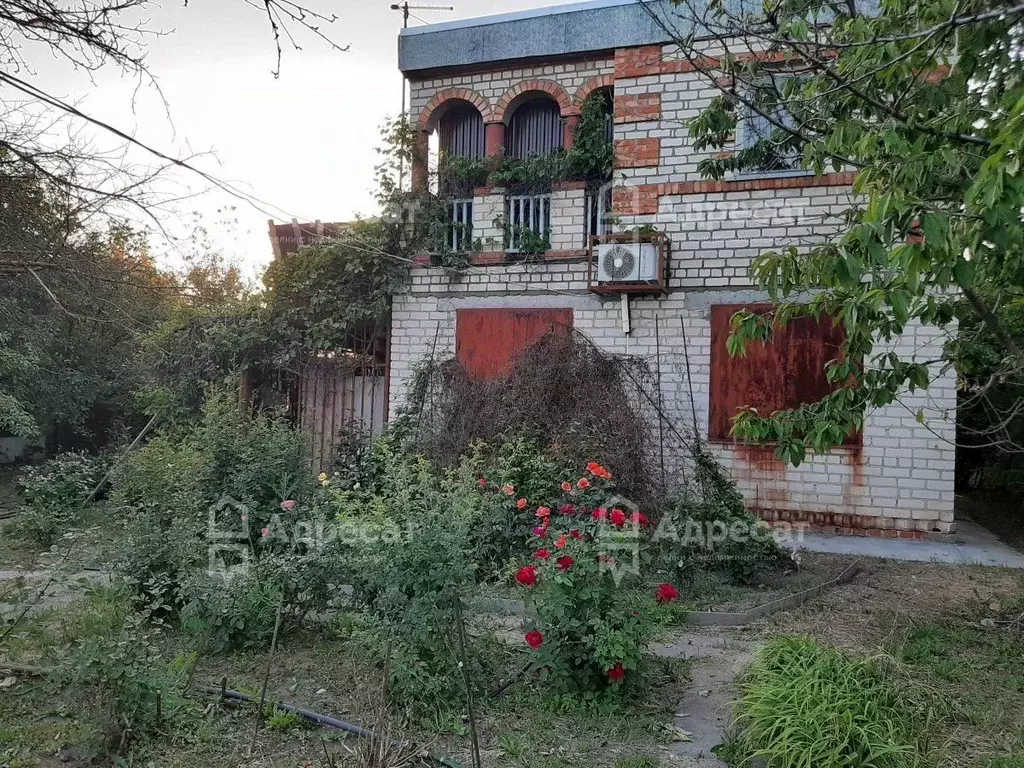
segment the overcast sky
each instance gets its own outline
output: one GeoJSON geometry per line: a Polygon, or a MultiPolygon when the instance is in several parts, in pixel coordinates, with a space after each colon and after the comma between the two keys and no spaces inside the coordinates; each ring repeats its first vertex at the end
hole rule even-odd
{"type": "MultiPolygon", "coordinates": [[[[379,127],[387,116],[398,114],[402,83],[397,68],[397,35],[401,22],[400,13],[390,10],[390,0],[310,0],[310,7],[337,14],[339,21],[323,30],[350,51],[339,53],[307,34],[299,34],[304,51],[285,50],[279,78],[273,79],[274,45],[265,17],[239,0],[192,0],[186,9],[180,0],[168,0],[152,10],[150,26],[174,33],[148,40],[147,62],[169,107],[170,121],[155,89],[145,89],[132,98],[136,83],[119,81],[114,71],[104,71],[92,81],[57,62],[44,61],[37,70],[39,80],[53,92],[77,102],[83,111],[131,132],[148,143],[173,152],[213,150],[218,158],[201,161],[202,167],[245,188],[274,207],[274,217],[330,221],[375,213],[371,189],[379,127]]],[[[272,256],[266,232],[268,214],[217,192],[191,202],[183,210],[196,210],[214,233],[217,244],[255,276],[272,256]],[[234,214],[218,212],[233,204],[234,214]],[[221,223],[237,216],[236,225],[221,223]]],[[[414,11],[418,16],[435,22],[562,4],[559,0],[453,0],[454,12],[414,11]]]]}

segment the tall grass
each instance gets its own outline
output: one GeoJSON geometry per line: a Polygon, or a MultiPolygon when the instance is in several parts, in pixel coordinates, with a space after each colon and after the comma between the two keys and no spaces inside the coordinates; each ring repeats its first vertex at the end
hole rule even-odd
{"type": "Polygon", "coordinates": [[[911,708],[904,702],[898,689],[886,678],[877,659],[853,659],[834,649],[824,647],[807,638],[785,637],[776,639],[761,649],[740,683],[741,696],[734,706],[739,735],[728,750],[736,765],[753,764],[752,758],[761,757],[769,768],[904,768],[921,764],[915,745],[915,724],[911,708]]]}

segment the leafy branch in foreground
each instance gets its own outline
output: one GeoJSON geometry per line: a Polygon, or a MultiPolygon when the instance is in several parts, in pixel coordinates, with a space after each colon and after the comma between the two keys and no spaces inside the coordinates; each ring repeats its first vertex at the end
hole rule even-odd
{"type": "MultiPolygon", "coordinates": [[[[862,425],[866,410],[897,402],[904,392],[927,389],[937,367],[952,366],[967,374],[962,352],[982,337],[994,352],[982,381],[965,374],[960,388],[996,407],[983,381],[992,377],[1017,387],[1024,378],[1022,343],[1001,320],[1001,307],[1024,294],[1024,229],[1020,215],[1024,200],[1020,153],[1024,150],[1024,85],[1019,57],[1023,6],[998,6],[988,2],[947,0],[925,3],[898,0],[868,9],[817,0],[766,1],[755,14],[737,15],[726,3],[701,4],[675,0],[673,14],[684,18],[705,37],[674,35],[684,57],[722,92],[689,126],[697,147],[719,153],[699,165],[706,178],[777,169],[781,160],[792,158],[809,173],[855,170],[854,203],[835,235],[816,245],[791,244],[756,258],[751,274],[779,307],[771,318],[742,313],[734,319],[730,351],[740,355],[747,343],[767,340],[773,326],[809,313],[842,324],[846,337],[839,356],[826,371],[837,390],[821,402],[774,414],[740,413],[733,430],[740,439],[777,442],[779,454],[799,463],[809,449],[828,450],[862,425]],[[923,360],[894,345],[900,336],[930,325],[933,338],[953,337],[956,316],[978,318],[961,326],[959,341],[923,360]],[[736,129],[749,130],[755,115],[766,128],[737,148],[736,129]]],[[[1008,431],[982,426],[991,441],[1001,450],[1021,450],[1008,431]]],[[[993,415],[996,424],[1021,411],[1016,400],[993,415]]],[[[682,23],[656,16],[667,30],[686,28],[682,23]]]]}

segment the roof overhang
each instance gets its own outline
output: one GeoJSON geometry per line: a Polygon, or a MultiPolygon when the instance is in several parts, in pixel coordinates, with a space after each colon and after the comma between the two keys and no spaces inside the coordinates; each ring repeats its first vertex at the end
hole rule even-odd
{"type": "Polygon", "coordinates": [[[485,65],[536,59],[552,60],[579,57],[620,48],[668,43],[675,37],[691,34],[692,24],[678,11],[673,11],[671,0],[588,0],[588,1],[526,11],[415,27],[403,30],[399,38],[399,69],[407,75],[451,69],[475,69],[485,65]]]}

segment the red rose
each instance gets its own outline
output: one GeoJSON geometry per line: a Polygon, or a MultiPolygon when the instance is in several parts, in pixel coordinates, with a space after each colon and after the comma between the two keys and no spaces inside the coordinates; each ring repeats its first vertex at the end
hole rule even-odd
{"type": "Polygon", "coordinates": [[[596,508],[593,512],[592,516],[595,521],[603,521],[607,519],[608,514],[606,509],[602,508],[596,508]]]}
{"type": "Polygon", "coordinates": [[[545,506],[541,506],[537,509],[536,516],[538,517],[545,518],[549,517],[551,512],[550,508],[545,506]]]}
{"type": "Polygon", "coordinates": [[[573,529],[568,533],[572,538],[578,540],[582,540],[583,537],[581,531],[578,529],[573,529]]]}
{"type": "Polygon", "coordinates": [[[575,514],[577,510],[576,505],[569,504],[565,504],[560,507],[560,513],[564,516],[570,516],[575,514]]]}
{"type": "Polygon", "coordinates": [[[528,632],[525,636],[525,640],[532,650],[537,650],[543,645],[543,637],[542,632],[535,630],[528,632]]]}
{"type": "Polygon", "coordinates": [[[529,565],[521,568],[517,573],[515,577],[516,581],[520,584],[527,587],[531,587],[537,584],[537,568],[533,565],[529,565]]]}
{"type": "Polygon", "coordinates": [[[482,477],[478,479],[478,483],[479,487],[486,487],[487,485],[487,480],[482,477]]]}
{"type": "Polygon", "coordinates": [[[515,487],[510,484],[506,484],[502,486],[502,492],[507,495],[511,496],[515,494],[515,487]]]}
{"type": "Polygon", "coordinates": [[[563,481],[560,486],[563,491],[568,493],[572,491],[573,487],[571,483],[567,481],[563,481]]]}
{"type": "Polygon", "coordinates": [[[562,572],[567,572],[574,563],[574,559],[570,556],[566,555],[557,559],[557,563],[562,572]]]}
{"type": "Polygon", "coordinates": [[[591,485],[590,481],[586,478],[580,478],[577,482],[577,488],[584,490],[588,489],[591,485]]]}
{"type": "Polygon", "coordinates": [[[624,527],[626,520],[626,514],[620,509],[612,509],[610,520],[616,527],[624,527]]]}
{"type": "Polygon", "coordinates": [[[659,585],[656,595],[656,599],[659,604],[665,604],[673,601],[679,598],[680,593],[673,585],[666,583],[659,585]]]}
{"type": "Polygon", "coordinates": [[[526,508],[528,506],[528,502],[526,498],[521,498],[517,500],[516,505],[517,509],[521,510],[526,508]]]}
{"type": "Polygon", "coordinates": [[[612,477],[611,473],[605,468],[597,462],[589,462],[586,469],[594,476],[603,479],[611,479],[612,477]]]}
{"type": "Polygon", "coordinates": [[[643,527],[647,526],[649,522],[647,518],[643,513],[636,512],[632,514],[630,519],[632,523],[643,527]]]}
{"type": "Polygon", "coordinates": [[[533,535],[540,538],[546,538],[548,534],[548,530],[547,527],[542,525],[543,526],[538,526],[533,529],[533,535]]]}
{"type": "Polygon", "coordinates": [[[555,541],[555,547],[558,549],[564,549],[567,544],[567,537],[564,533],[555,541]]]}
{"type": "Polygon", "coordinates": [[[542,560],[548,560],[552,554],[545,548],[541,548],[535,553],[534,558],[542,560]]]}
{"type": "Polygon", "coordinates": [[[618,684],[625,678],[625,670],[622,664],[618,663],[607,671],[607,674],[612,683],[618,684]]]}

